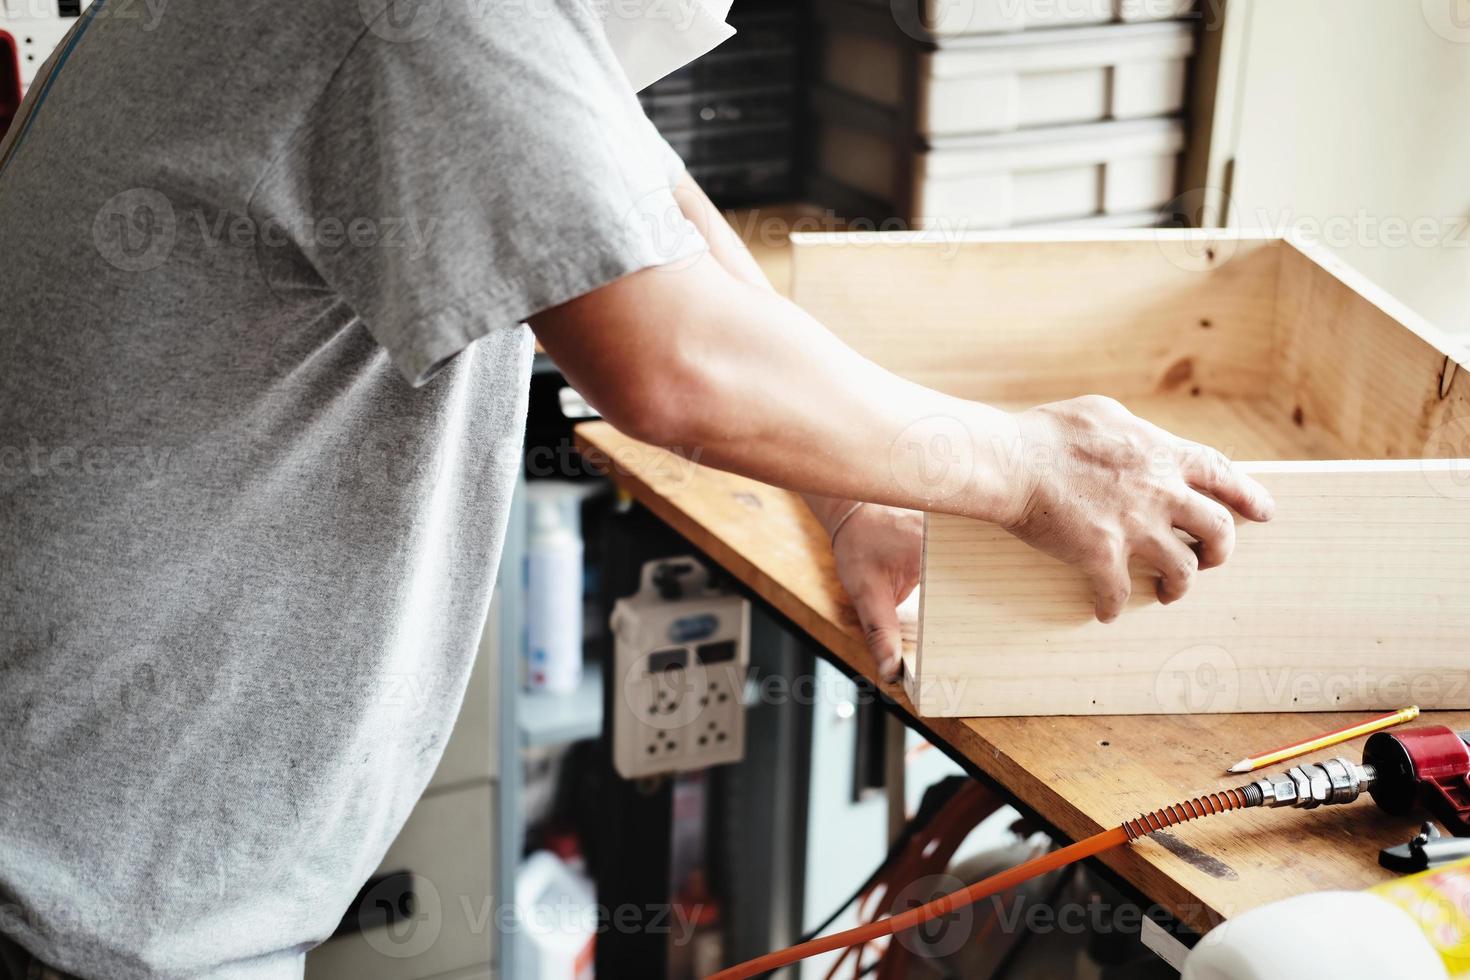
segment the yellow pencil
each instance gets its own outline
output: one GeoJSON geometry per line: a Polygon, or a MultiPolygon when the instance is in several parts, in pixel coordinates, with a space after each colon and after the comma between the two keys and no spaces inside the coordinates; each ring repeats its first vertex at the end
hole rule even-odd
{"type": "Polygon", "coordinates": [[[1256,769],[1397,725],[1412,720],[1418,716],[1420,710],[1416,705],[1387,713],[1341,729],[1274,749],[1261,755],[1243,759],[1231,766],[1227,772],[1236,774],[1250,772],[1256,769]]]}

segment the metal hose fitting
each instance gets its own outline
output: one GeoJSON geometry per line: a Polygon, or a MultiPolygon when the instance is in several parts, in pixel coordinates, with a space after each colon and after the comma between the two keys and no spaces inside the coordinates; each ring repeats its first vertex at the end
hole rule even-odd
{"type": "Polygon", "coordinates": [[[1269,807],[1292,806],[1309,809],[1324,805],[1334,805],[1353,802],[1374,783],[1375,775],[1373,767],[1360,765],[1340,757],[1317,763],[1302,763],[1285,772],[1263,777],[1251,785],[1258,788],[1262,797],[1261,805],[1269,807]]]}

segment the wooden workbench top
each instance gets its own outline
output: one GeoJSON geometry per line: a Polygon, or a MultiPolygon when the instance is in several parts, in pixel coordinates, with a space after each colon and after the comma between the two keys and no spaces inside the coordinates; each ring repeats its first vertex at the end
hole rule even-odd
{"type": "MultiPolygon", "coordinates": [[[[1281,714],[923,719],[930,731],[1066,835],[1076,840],[1158,807],[1246,781],[1247,777],[1224,777],[1223,769],[1243,756],[1341,725],[1362,716],[1301,713],[1281,714]]],[[[873,681],[906,712],[914,713],[900,685],[879,682],[854,613],[838,581],[826,537],[798,497],[762,484],[701,466],[626,437],[604,422],[577,426],[578,446],[624,489],[808,634],[834,657],[873,681]]],[[[1364,888],[1389,877],[1375,862],[1378,848],[1410,839],[1422,817],[1390,818],[1365,797],[1353,805],[1313,810],[1251,810],[1189,823],[1102,856],[1103,862],[1198,932],[1253,906],[1312,890],[1364,888]]],[[[1470,729],[1470,712],[1428,714],[1419,721],[1470,729]]],[[[1307,758],[1360,757],[1361,739],[1307,758]]]]}

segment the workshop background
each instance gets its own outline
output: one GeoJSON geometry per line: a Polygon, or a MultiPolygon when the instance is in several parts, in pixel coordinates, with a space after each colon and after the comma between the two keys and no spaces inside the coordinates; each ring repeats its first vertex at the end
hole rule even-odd
{"type": "MultiPolygon", "coordinates": [[[[819,659],[793,626],[747,606],[748,626],[730,635],[698,634],[702,609],[743,600],[731,582],[691,588],[673,561],[636,597],[646,563],[698,553],[612,486],[573,450],[572,425],[590,412],[542,354],[536,362],[523,472],[497,590],[463,711],[441,765],[400,837],[335,936],[307,958],[309,980],[625,977],[683,979],[792,943],[842,909],[828,929],[858,921],[842,903],[879,867],[904,817],[959,767],[885,714],[872,690],[819,659]],[[709,690],[734,701],[699,744],[680,748],[642,716],[614,664],[639,644],[642,621],[663,614],[693,625],[709,690]],[[633,754],[618,758],[616,731],[633,754]],[[619,635],[609,624],[620,599],[619,635]]],[[[1455,3],[1367,0],[1062,0],[1003,3],[883,0],[734,0],[732,41],[641,93],[646,110],[783,288],[788,230],[1090,228],[1226,225],[1313,236],[1432,322],[1463,336],[1470,328],[1470,20],[1455,3]]],[[[1107,919],[1063,929],[1041,917],[972,923],[993,942],[930,949],[910,975],[1027,978],[1176,976],[1139,942],[1140,922],[1107,879],[1084,871],[1034,882],[1033,902],[1107,908],[1107,919]]],[[[83,6],[63,0],[0,1],[0,127],[12,116],[26,84],[83,6]]],[[[949,872],[967,881],[1050,847],[1044,828],[1006,807],[967,837],[949,872]]],[[[826,976],[830,955],[785,975],[826,976]]]]}

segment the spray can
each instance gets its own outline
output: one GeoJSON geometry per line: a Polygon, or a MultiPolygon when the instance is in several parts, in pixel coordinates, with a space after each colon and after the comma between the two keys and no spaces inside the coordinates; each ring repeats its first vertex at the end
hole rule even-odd
{"type": "Polygon", "coordinates": [[[529,496],[531,525],[527,545],[527,643],[526,688],[531,691],[566,693],[579,687],[582,675],[583,635],[583,542],[575,521],[580,495],[550,484],[534,485],[529,496]]]}
{"type": "Polygon", "coordinates": [[[1470,857],[1442,866],[1386,882],[1360,892],[1329,891],[1298,896],[1250,910],[1216,927],[1199,942],[1186,959],[1180,980],[1277,980],[1281,978],[1321,977],[1336,980],[1467,980],[1470,976],[1470,857]]]}

